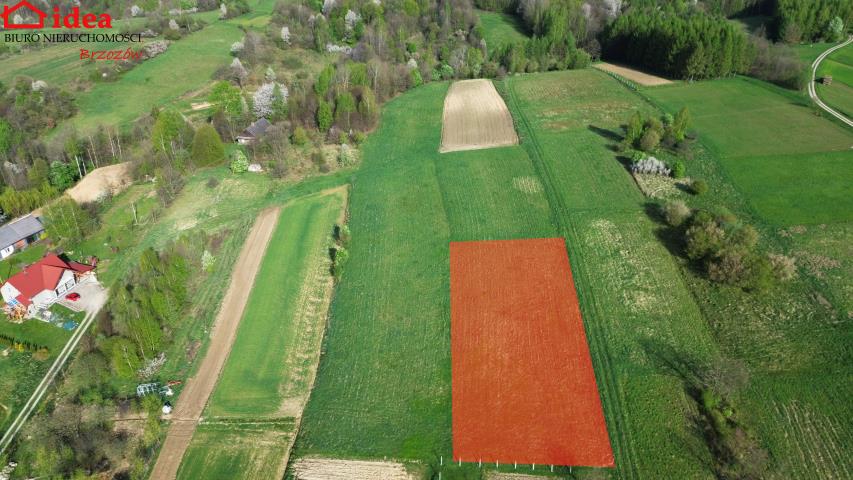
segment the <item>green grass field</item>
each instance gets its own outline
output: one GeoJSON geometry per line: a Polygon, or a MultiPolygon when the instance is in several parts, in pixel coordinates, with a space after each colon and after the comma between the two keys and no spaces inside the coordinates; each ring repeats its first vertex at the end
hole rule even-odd
{"type": "Polygon", "coordinates": [[[820,83],[816,84],[817,93],[825,103],[849,117],[853,118],[853,45],[849,45],[834,52],[823,61],[817,71],[817,77],[820,78],[829,75],[833,77],[832,85],[824,85],[820,83]]]}
{"type": "Polygon", "coordinates": [[[181,467],[179,478],[234,478],[236,471],[243,478],[267,478],[279,472],[295,431],[294,416],[299,414],[290,403],[301,405],[307,396],[321,342],[325,318],[325,304],[321,299],[327,294],[330,277],[327,247],[335,224],[344,206],[343,192],[311,196],[294,201],[284,208],[256,279],[232,349],[204,416],[215,423],[225,421],[225,427],[202,425],[195,434],[181,467]]]}
{"type": "Polygon", "coordinates": [[[815,115],[800,97],[763,83],[744,79],[732,79],[658,88],[645,93],[666,110],[673,112],[686,105],[690,108],[694,126],[702,141],[721,162],[736,187],[748,197],[753,206],[766,220],[779,225],[791,225],[799,223],[819,223],[853,220],[853,200],[847,192],[853,173],[853,164],[845,160],[853,143],[853,135],[843,127],[815,115]]]}
{"type": "Polygon", "coordinates": [[[479,17],[480,23],[485,33],[486,44],[491,48],[504,44],[517,42],[526,40],[528,37],[524,26],[520,18],[514,15],[502,13],[477,10],[477,16],[479,17]]]}
{"type": "Polygon", "coordinates": [[[143,63],[126,73],[116,82],[100,83],[78,97],[79,114],[72,119],[72,123],[80,130],[88,130],[101,125],[121,125],[129,123],[154,106],[160,106],[207,84],[216,69],[228,64],[230,56],[229,46],[242,37],[242,32],[232,23],[219,22],[193,33],[178,42],[174,42],[164,54],[143,63]],[[185,68],[190,63],[194,68],[185,68]]]}
{"type": "MultiPolygon", "coordinates": [[[[318,343],[320,327],[299,320],[310,310],[310,299],[315,293],[317,276],[328,278],[328,253],[326,249],[335,223],[343,206],[342,195],[336,194],[305,199],[294,203],[283,210],[252,290],[251,296],[230,355],[209,405],[209,414],[217,417],[224,416],[264,417],[276,415],[288,391],[306,391],[307,384],[292,385],[287,380],[295,377],[298,370],[306,368],[303,360],[295,357],[306,348],[301,342],[318,343]],[[306,327],[313,327],[314,335],[306,337],[306,327]]],[[[322,325],[323,315],[315,315],[313,324],[322,325]]]]}
{"type": "Polygon", "coordinates": [[[674,472],[688,478],[703,474],[703,468],[690,460],[697,441],[691,438],[683,416],[692,408],[679,379],[664,368],[661,358],[672,349],[702,360],[714,351],[711,335],[668,252],[655,238],[654,225],[643,212],[643,199],[608,144],[608,136],[633,108],[644,108],[642,101],[601,72],[591,71],[525,76],[509,80],[514,118],[533,128],[521,127],[522,147],[438,154],[442,103],[447,84],[430,84],[387,104],[381,127],[364,145],[364,165],[355,178],[351,205],[352,257],[336,295],[318,379],[306,412],[295,454],[351,458],[394,458],[432,462],[451,456],[449,326],[448,241],[562,236],[567,239],[620,475],[658,477],[674,472]]]}
{"type": "Polygon", "coordinates": [[[221,423],[203,423],[198,426],[177,475],[178,479],[192,480],[197,479],[224,480],[239,478],[274,478],[282,461],[282,452],[286,450],[290,442],[293,422],[264,423],[252,425],[246,425],[223,422],[221,423]]]}

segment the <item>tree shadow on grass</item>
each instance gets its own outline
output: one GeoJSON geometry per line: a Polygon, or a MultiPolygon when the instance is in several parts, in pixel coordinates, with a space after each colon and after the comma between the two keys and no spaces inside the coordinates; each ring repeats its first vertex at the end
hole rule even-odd
{"type": "Polygon", "coordinates": [[[592,125],[588,125],[588,129],[593,132],[601,136],[606,139],[617,143],[621,141],[623,137],[618,131],[611,130],[599,127],[592,125]]]}

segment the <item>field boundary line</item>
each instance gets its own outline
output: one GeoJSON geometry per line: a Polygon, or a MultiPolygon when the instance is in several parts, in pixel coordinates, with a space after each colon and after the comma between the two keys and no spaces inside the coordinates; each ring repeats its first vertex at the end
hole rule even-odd
{"type": "Polygon", "coordinates": [[[853,43],[853,34],[847,40],[828,49],[815,59],[811,66],[811,77],[808,86],[808,93],[812,100],[822,109],[848,126],[853,128],[853,120],[838,112],[827,105],[821,100],[817,94],[815,86],[816,74],[818,68],[823,60],[837,50],[853,43]]]}

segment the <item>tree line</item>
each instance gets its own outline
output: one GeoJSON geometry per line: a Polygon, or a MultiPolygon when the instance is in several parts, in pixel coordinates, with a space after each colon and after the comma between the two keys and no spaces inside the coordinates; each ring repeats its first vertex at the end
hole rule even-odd
{"type": "Polygon", "coordinates": [[[658,73],[676,78],[691,79],[701,79],[721,77],[748,71],[752,61],[752,50],[746,36],[741,29],[721,17],[694,11],[688,14],[680,14],[673,9],[631,9],[620,16],[605,29],[602,35],[602,48],[606,58],[646,67],[658,73]]]}

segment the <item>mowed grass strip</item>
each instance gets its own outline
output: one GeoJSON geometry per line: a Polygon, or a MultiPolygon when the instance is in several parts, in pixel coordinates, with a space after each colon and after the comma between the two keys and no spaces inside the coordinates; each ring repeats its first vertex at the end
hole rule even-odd
{"type": "Polygon", "coordinates": [[[283,210],[256,279],[233,346],[209,405],[209,414],[215,416],[239,416],[258,417],[275,415],[283,400],[283,386],[293,373],[286,371],[291,352],[299,348],[296,317],[304,314],[309,307],[306,296],[315,293],[304,288],[308,278],[328,256],[327,245],[335,223],[343,207],[342,193],[311,197],[294,202],[283,210]]]}

